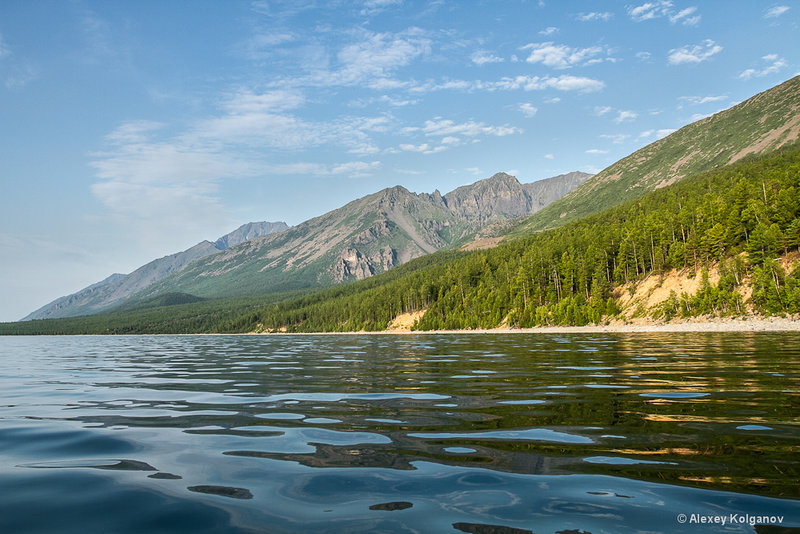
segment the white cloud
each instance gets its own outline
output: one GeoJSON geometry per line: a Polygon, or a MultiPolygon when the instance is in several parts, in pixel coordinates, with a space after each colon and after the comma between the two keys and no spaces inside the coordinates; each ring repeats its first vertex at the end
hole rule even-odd
{"type": "Polygon", "coordinates": [[[754,68],[747,69],[739,74],[739,78],[747,80],[756,77],[764,77],[778,72],[787,66],[787,62],[776,54],[770,54],[762,57],[762,60],[768,63],[768,65],[760,69],[752,69],[754,68]]]}
{"type": "Polygon", "coordinates": [[[635,120],[638,116],[638,114],[632,111],[623,110],[619,110],[617,116],[614,120],[618,124],[623,122],[635,120]]]}
{"type": "Polygon", "coordinates": [[[400,150],[404,151],[417,152],[424,152],[430,150],[431,147],[428,143],[424,143],[419,145],[409,144],[400,144],[399,146],[400,150]]]}
{"type": "Polygon", "coordinates": [[[392,6],[402,4],[402,0],[366,0],[362,2],[364,7],[361,11],[361,14],[374,14],[384,10],[392,6]]]}
{"type": "Polygon", "coordinates": [[[531,53],[526,60],[529,63],[541,63],[549,67],[560,69],[564,69],[580,65],[584,65],[587,61],[604,52],[604,48],[599,46],[584,48],[574,48],[564,45],[558,45],[551,42],[543,43],[531,43],[521,48],[524,50],[530,49],[531,53]]]}
{"type": "Polygon", "coordinates": [[[585,22],[600,20],[602,21],[606,21],[610,20],[613,16],[613,14],[609,12],[592,12],[588,13],[582,13],[576,16],[577,20],[585,22]]]}
{"type": "Polygon", "coordinates": [[[538,109],[530,103],[523,103],[518,106],[520,111],[527,117],[531,118],[535,116],[538,110],[538,109]]]}
{"type": "Polygon", "coordinates": [[[672,9],[672,2],[667,0],[659,0],[654,2],[647,2],[641,5],[632,7],[628,7],[628,14],[634,21],[639,22],[662,17],[667,15],[672,9]]]}
{"type": "Polygon", "coordinates": [[[612,143],[616,144],[620,144],[627,140],[631,136],[626,134],[603,134],[599,136],[604,139],[608,139],[612,141],[612,143]]]}
{"type": "Polygon", "coordinates": [[[427,120],[421,130],[428,136],[450,136],[455,135],[476,136],[480,135],[503,136],[515,134],[523,132],[519,128],[511,126],[493,126],[480,122],[476,122],[471,120],[463,123],[455,123],[454,121],[438,117],[433,120],[427,120]]]}
{"type": "Polygon", "coordinates": [[[149,138],[148,134],[164,127],[163,123],[153,121],[141,120],[136,120],[123,123],[105,137],[106,141],[115,144],[138,143],[145,143],[149,138]]]}
{"type": "Polygon", "coordinates": [[[691,16],[696,12],[697,8],[695,7],[690,7],[682,10],[676,13],[669,15],[669,19],[673,24],[681,21],[683,25],[693,26],[698,24],[701,18],[699,15],[691,16]]]}
{"type": "Polygon", "coordinates": [[[344,47],[336,56],[342,68],[329,76],[329,81],[344,85],[356,85],[362,83],[373,85],[375,79],[381,80],[391,76],[396,69],[407,65],[414,59],[430,51],[430,41],[421,30],[413,29],[399,34],[381,33],[371,33],[366,35],[364,40],[344,47]]]}
{"type": "Polygon", "coordinates": [[[424,93],[442,90],[488,91],[503,90],[523,90],[528,91],[537,90],[554,89],[562,91],[571,91],[588,92],[599,91],[605,87],[604,82],[591,78],[568,75],[553,76],[532,76],[521,75],[514,77],[503,77],[499,81],[463,80],[450,80],[440,83],[429,82],[412,86],[407,89],[415,93],[424,93]]]}
{"type": "Polygon", "coordinates": [[[478,65],[483,65],[489,63],[494,63],[503,62],[504,58],[494,55],[487,51],[479,50],[472,54],[471,58],[472,62],[478,65]]]}
{"type": "Polygon", "coordinates": [[[381,166],[378,161],[357,161],[340,163],[280,162],[299,151],[324,145],[341,146],[351,153],[363,155],[380,152],[371,139],[372,134],[387,132],[392,126],[391,116],[357,117],[339,117],[326,122],[309,122],[294,115],[291,111],[305,104],[304,94],[290,90],[260,91],[242,89],[227,95],[219,104],[219,115],[197,120],[177,132],[158,122],[142,120],[122,123],[105,137],[106,149],[92,155],[91,165],[98,180],[91,187],[92,193],[109,211],[112,218],[131,227],[141,227],[141,240],[172,247],[180,234],[184,242],[197,235],[207,235],[210,230],[231,224],[227,211],[219,199],[219,188],[224,181],[238,178],[284,174],[364,176],[381,166]],[[168,238],[162,234],[177,224],[181,230],[168,238]]]}
{"type": "Polygon", "coordinates": [[[108,151],[95,154],[91,164],[98,179],[91,187],[92,194],[110,211],[113,220],[135,227],[142,246],[161,249],[181,237],[185,240],[197,234],[203,235],[227,221],[228,217],[226,211],[217,198],[217,185],[219,180],[234,176],[252,175],[254,170],[250,164],[208,149],[167,142],[155,142],[144,137],[145,129],[135,125],[123,125],[108,137],[112,145],[108,151]]]}
{"type": "Polygon", "coordinates": [[[791,9],[789,6],[780,5],[782,6],[775,6],[767,10],[764,16],[766,18],[773,18],[778,17],[784,14],[791,9]]]}
{"type": "Polygon", "coordinates": [[[608,152],[607,150],[595,149],[586,150],[586,154],[597,155],[607,154],[608,152]]]}
{"type": "Polygon", "coordinates": [[[650,52],[644,51],[640,51],[635,54],[636,58],[642,61],[647,61],[651,58],[652,54],[650,52]]]}
{"type": "Polygon", "coordinates": [[[560,102],[562,100],[558,97],[552,97],[544,100],[545,103],[551,104],[555,104],[560,102]]]}
{"type": "Polygon", "coordinates": [[[552,160],[556,157],[552,154],[546,154],[543,156],[545,159],[552,160]]]}
{"type": "Polygon", "coordinates": [[[248,113],[284,111],[298,108],[305,102],[305,98],[300,92],[292,90],[274,90],[261,93],[256,93],[249,89],[243,89],[238,92],[228,97],[224,104],[224,109],[232,113],[248,113]]]}
{"type": "Polygon", "coordinates": [[[413,135],[421,132],[427,137],[441,137],[441,142],[437,145],[426,142],[418,144],[406,143],[400,144],[397,149],[389,149],[388,152],[395,153],[399,151],[429,154],[437,153],[463,144],[462,137],[469,137],[473,138],[471,142],[479,142],[479,136],[491,136],[500,137],[522,133],[522,129],[512,126],[494,126],[472,120],[460,123],[440,117],[435,117],[434,119],[425,121],[424,125],[420,127],[405,127],[399,133],[406,135],[413,135]]]}
{"type": "Polygon", "coordinates": [[[417,152],[425,154],[432,154],[441,152],[451,147],[443,144],[436,146],[429,145],[428,143],[424,143],[419,145],[407,144],[403,144],[399,145],[400,150],[404,151],[417,152]]]}
{"type": "Polygon", "coordinates": [[[537,32],[541,35],[545,36],[549,36],[559,32],[559,28],[551,26],[537,32]]]}
{"type": "Polygon", "coordinates": [[[682,101],[686,102],[691,105],[702,105],[708,103],[715,102],[727,99],[728,97],[724,95],[720,95],[714,96],[710,95],[705,97],[697,96],[683,96],[679,98],[682,101]]]}
{"type": "Polygon", "coordinates": [[[567,75],[563,75],[555,77],[524,76],[520,75],[513,78],[504,77],[498,82],[494,82],[490,87],[503,90],[516,90],[521,89],[526,91],[550,89],[565,91],[594,92],[602,89],[606,86],[602,81],[590,78],[567,75]]]}
{"type": "Polygon", "coordinates": [[[678,49],[671,49],[668,58],[668,63],[672,65],[689,64],[696,64],[705,61],[709,59],[723,50],[723,46],[717,45],[712,39],[707,39],[700,45],[687,45],[678,49]]]}
{"type": "Polygon", "coordinates": [[[608,106],[596,106],[594,109],[594,114],[598,116],[602,116],[612,111],[613,109],[612,107],[608,106]]]}
{"type": "Polygon", "coordinates": [[[330,173],[336,175],[341,174],[345,174],[356,177],[369,175],[372,171],[380,167],[381,163],[378,161],[367,162],[359,161],[355,161],[336,165],[331,168],[330,173]]]}
{"type": "Polygon", "coordinates": [[[660,139],[667,136],[676,131],[676,129],[653,129],[642,132],[637,139],[641,140],[651,138],[660,139]]]}
{"type": "Polygon", "coordinates": [[[698,9],[694,6],[679,10],[675,10],[672,0],[657,0],[636,6],[628,7],[628,14],[634,21],[639,22],[665,17],[669,19],[672,24],[679,23],[689,26],[693,26],[698,24],[701,19],[701,15],[694,15],[698,9]]]}
{"type": "Polygon", "coordinates": [[[303,56],[295,58],[294,63],[307,71],[305,75],[280,78],[272,82],[272,87],[301,86],[364,86],[378,90],[405,88],[411,83],[395,79],[394,76],[398,70],[409,65],[415,60],[430,53],[432,41],[422,29],[412,28],[398,33],[377,33],[362,29],[345,35],[353,34],[357,38],[341,47],[332,61],[326,49],[312,44],[299,48],[303,56]]]}

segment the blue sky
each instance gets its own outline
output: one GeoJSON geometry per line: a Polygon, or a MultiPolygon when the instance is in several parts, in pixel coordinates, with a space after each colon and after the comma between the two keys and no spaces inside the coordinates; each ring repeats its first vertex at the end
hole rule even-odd
{"type": "Polygon", "coordinates": [[[155,258],[184,249],[204,239],[213,240],[249,220],[299,222],[396,183],[418,192],[447,191],[504,170],[527,182],[575,170],[595,172],[681,126],[728,107],[796,75],[800,69],[800,6],[793,2],[642,0],[626,2],[352,0],[348,1],[9,1],[0,2],[0,255],[0,320],[15,320],[55,298],[119,272],[126,273],[155,258]]]}

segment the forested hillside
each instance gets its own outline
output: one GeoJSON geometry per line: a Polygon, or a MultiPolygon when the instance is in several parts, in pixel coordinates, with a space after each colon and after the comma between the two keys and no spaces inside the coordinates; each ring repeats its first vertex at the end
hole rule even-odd
{"type": "Polygon", "coordinates": [[[774,259],[797,248],[800,241],[800,150],[796,147],[698,175],[569,225],[430,267],[376,285],[377,278],[368,286],[356,284],[278,304],[221,326],[229,331],[333,331],[382,330],[397,314],[419,310],[427,310],[415,327],[421,330],[442,329],[491,328],[503,324],[516,327],[541,325],[597,323],[618,312],[613,290],[651,274],[682,267],[719,266],[721,277],[718,284],[704,283],[697,295],[674,295],[662,315],[744,314],[743,284],[752,286],[751,308],[765,314],[800,311],[800,273],[797,268],[787,273],[774,259]]]}
{"type": "Polygon", "coordinates": [[[520,223],[515,232],[517,236],[525,236],[531,232],[562,225],[602,211],[623,201],[634,199],[646,193],[677,182],[696,173],[714,169],[736,162],[749,155],[762,155],[792,144],[800,140],[800,76],[796,76],[733,107],[688,125],[616,162],[570,193],[520,223]]]}

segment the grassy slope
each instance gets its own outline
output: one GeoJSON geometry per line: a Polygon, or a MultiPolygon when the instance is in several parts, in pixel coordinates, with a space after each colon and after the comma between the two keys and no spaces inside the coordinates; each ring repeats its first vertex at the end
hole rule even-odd
{"type": "Polygon", "coordinates": [[[510,232],[512,236],[521,237],[536,231],[563,225],[678,181],[688,176],[735,162],[750,154],[763,154],[797,141],[800,134],[800,75],[729,109],[686,126],[666,137],[649,145],[613,164],[567,195],[526,219],[510,232]]]}

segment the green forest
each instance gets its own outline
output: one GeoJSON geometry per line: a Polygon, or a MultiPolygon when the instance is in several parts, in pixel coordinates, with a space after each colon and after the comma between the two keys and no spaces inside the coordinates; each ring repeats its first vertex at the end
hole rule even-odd
{"type": "Polygon", "coordinates": [[[714,286],[704,272],[700,291],[695,295],[673,295],[661,309],[662,318],[685,317],[708,314],[741,316],[745,311],[740,287],[747,282],[752,283],[754,309],[763,314],[800,313],[800,271],[785,272],[774,258],[797,249],[800,242],[800,149],[794,148],[700,174],[605,211],[564,226],[446,262],[438,262],[402,277],[371,279],[369,284],[357,283],[277,304],[221,326],[227,331],[279,330],[298,331],[332,331],[383,330],[397,314],[424,309],[428,311],[414,327],[419,330],[493,328],[505,321],[512,327],[595,324],[619,312],[611,290],[667,269],[718,265],[722,276],[714,286]]]}
{"type": "Polygon", "coordinates": [[[800,247],[800,146],[763,156],[746,158],[738,163],[700,174],[564,226],[502,243],[494,249],[470,252],[446,251],[428,255],[366,280],[322,290],[203,301],[186,294],[163,295],[129,308],[92,316],[1,324],[1,334],[158,333],[285,331],[291,332],[380,331],[398,314],[427,310],[413,329],[424,330],[492,328],[502,324],[514,327],[599,324],[619,314],[614,288],[626,288],[648,276],[682,268],[700,269],[700,290],[693,295],[673,293],[656,313],[657,320],[703,315],[734,316],[747,314],[742,289],[744,285],[752,286],[751,308],[762,315],[800,313],[800,268],[794,267],[787,273],[775,259],[800,247]],[[720,272],[719,282],[711,284],[707,269],[714,265],[720,272]]]}

